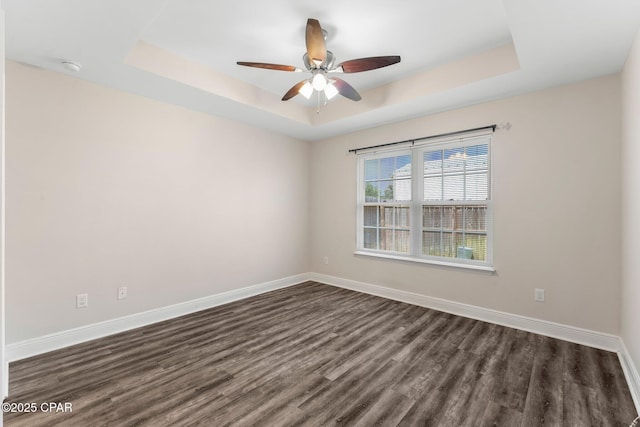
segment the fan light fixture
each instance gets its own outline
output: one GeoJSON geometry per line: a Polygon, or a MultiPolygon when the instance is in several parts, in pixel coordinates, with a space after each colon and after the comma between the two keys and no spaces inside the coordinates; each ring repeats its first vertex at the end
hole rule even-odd
{"type": "Polygon", "coordinates": [[[320,74],[316,74],[314,77],[304,82],[304,83],[297,92],[306,98],[306,99],[310,99],[314,91],[319,92],[323,92],[327,100],[330,100],[339,94],[339,90],[334,86],[334,81],[327,79],[324,75],[320,74]]]}

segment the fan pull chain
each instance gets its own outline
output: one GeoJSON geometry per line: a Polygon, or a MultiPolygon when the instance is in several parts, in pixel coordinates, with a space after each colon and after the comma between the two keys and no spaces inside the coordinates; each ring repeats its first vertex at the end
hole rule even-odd
{"type": "Polygon", "coordinates": [[[317,107],[316,114],[319,114],[321,105],[320,104],[320,99],[321,95],[324,99],[324,101],[322,104],[322,106],[326,106],[327,105],[329,100],[323,92],[322,91],[323,95],[322,96],[320,91],[317,91],[317,107]]]}

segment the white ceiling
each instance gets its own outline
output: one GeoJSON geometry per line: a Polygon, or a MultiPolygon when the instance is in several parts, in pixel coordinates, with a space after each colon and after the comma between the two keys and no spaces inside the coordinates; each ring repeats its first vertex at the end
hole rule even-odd
{"type": "Polygon", "coordinates": [[[640,0],[404,0],[393,2],[378,0],[323,1],[273,0],[267,2],[251,0],[3,0],[6,17],[6,54],[7,58],[181,106],[232,119],[306,140],[317,140],[352,131],[621,71],[640,22],[640,0]],[[288,89],[307,75],[241,67],[236,65],[238,60],[287,64],[303,68],[304,32],[307,18],[317,18],[328,32],[327,45],[340,61],[370,56],[401,55],[401,63],[378,70],[341,76],[359,91],[364,99],[358,103],[343,99],[334,99],[316,114],[316,104],[297,97],[285,103],[279,100],[288,89]],[[65,70],[59,62],[65,58],[84,65],[78,74],[65,70]]]}

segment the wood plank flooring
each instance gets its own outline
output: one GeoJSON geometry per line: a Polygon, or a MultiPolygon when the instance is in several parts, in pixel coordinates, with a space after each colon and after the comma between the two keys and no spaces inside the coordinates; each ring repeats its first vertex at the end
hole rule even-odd
{"type": "Polygon", "coordinates": [[[616,354],[411,305],[312,282],[301,284],[175,319],[16,362],[10,365],[10,403],[71,402],[72,413],[5,413],[6,426],[227,426],[312,426],[329,425],[380,426],[628,426],[637,415],[616,354]]]}

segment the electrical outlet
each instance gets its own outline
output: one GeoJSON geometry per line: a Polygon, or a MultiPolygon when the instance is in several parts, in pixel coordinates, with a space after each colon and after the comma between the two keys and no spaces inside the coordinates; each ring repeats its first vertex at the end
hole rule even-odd
{"type": "Polygon", "coordinates": [[[545,300],[545,293],[544,289],[535,289],[534,299],[538,302],[544,302],[545,300]]]}
{"type": "Polygon", "coordinates": [[[119,300],[126,299],[127,295],[127,287],[123,286],[118,288],[117,299],[119,300]]]}
{"type": "Polygon", "coordinates": [[[323,259],[323,263],[324,265],[328,265],[329,263],[329,258],[328,256],[324,256],[323,259]]]}
{"type": "Polygon", "coordinates": [[[84,308],[88,307],[88,294],[84,293],[86,294],[77,294],[76,297],[76,308],[84,308]]]}

